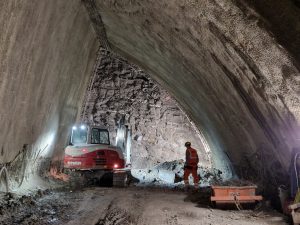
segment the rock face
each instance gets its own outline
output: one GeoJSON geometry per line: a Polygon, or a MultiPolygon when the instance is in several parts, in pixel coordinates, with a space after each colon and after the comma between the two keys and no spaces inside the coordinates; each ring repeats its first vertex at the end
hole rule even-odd
{"type": "MultiPolygon", "coordinates": [[[[183,177],[184,175],[184,160],[176,160],[174,161],[167,161],[157,165],[149,169],[132,169],[131,172],[132,175],[139,180],[139,185],[152,185],[163,186],[176,187],[174,186],[183,187],[184,185],[183,177]]],[[[200,166],[198,169],[197,173],[200,178],[199,180],[199,184],[201,187],[205,187],[218,184],[222,182],[222,172],[217,170],[213,168],[209,168],[200,166]]],[[[191,175],[189,178],[189,183],[193,185],[193,178],[191,175]]]]}
{"type": "MultiPolygon", "coordinates": [[[[262,16],[249,6],[246,1],[223,0],[217,1],[177,0],[173,1],[139,0],[94,0],[104,23],[111,48],[143,68],[176,99],[188,115],[202,129],[211,148],[215,166],[222,171],[229,167],[225,159],[229,157],[238,175],[261,183],[275,185],[282,183],[286,184],[290,154],[293,148],[299,145],[300,100],[299,95],[300,74],[297,65],[285,47],[289,45],[286,40],[281,46],[271,33],[267,25],[276,26],[276,21],[266,17],[273,9],[262,6],[266,13],[262,16]]],[[[288,3],[280,15],[287,15],[292,27],[299,23],[299,8],[288,0],[284,1],[263,1],[276,4],[277,13],[279,2],[284,2],[288,3]],[[288,17],[288,12],[294,12],[288,17]]],[[[248,1],[258,6],[260,1],[248,1]]],[[[298,32],[294,37],[299,40],[298,32]]],[[[278,25],[279,33],[283,31],[278,25]]]]}
{"type": "Polygon", "coordinates": [[[131,131],[132,135],[132,157],[131,159],[133,168],[143,168],[150,167],[161,162],[185,158],[185,150],[184,143],[191,140],[193,147],[197,148],[202,166],[210,166],[210,151],[204,147],[206,143],[204,138],[198,130],[193,126],[188,118],[180,109],[174,99],[145,73],[136,66],[129,63],[122,58],[103,49],[99,53],[98,61],[96,64],[96,69],[86,96],[86,101],[83,111],[83,120],[91,123],[109,128],[111,136],[111,141],[115,143],[117,132],[117,123],[123,116],[125,119],[125,123],[131,131]]]}

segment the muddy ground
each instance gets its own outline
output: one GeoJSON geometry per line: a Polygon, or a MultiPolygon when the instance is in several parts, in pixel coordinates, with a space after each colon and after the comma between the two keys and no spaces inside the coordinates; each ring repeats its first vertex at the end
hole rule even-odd
{"type": "Polygon", "coordinates": [[[159,225],[166,224],[170,225],[189,224],[218,225],[222,224],[235,225],[262,225],[273,224],[271,225],[287,224],[281,214],[271,210],[262,209],[237,211],[235,210],[221,210],[212,208],[209,202],[209,190],[203,189],[197,193],[185,193],[181,190],[172,189],[144,188],[130,187],[125,189],[119,188],[97,187],[83,189],[79,191],[54,191],[38,192],[31,196],[18,196],[10,194],[1,196],[0,215],[0,225],[20,224],[29,225],[59,224],[78,225],[121,225],[133,224],[142,225],[159,225]]]}

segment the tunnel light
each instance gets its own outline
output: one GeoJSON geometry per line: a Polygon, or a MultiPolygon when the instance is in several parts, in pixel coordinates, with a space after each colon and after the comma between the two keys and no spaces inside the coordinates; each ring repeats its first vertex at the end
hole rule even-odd
{"type": "Polygon", "coordinates": [[[85,125],[81,125],[81,127],[79,127],[83,130],[87,128],[86,127],[85,125]]]}
{"type": "Polygon", "coordinates": [[[47,145],[50,146],[52,145],[55,139],[55,132],[52,132],[47,136],[46,141],[47,145]]]}
{"type": "Polygon", "coordinates": [[[72,127],[73,130],[77,130],[77,127],[75,126],[72,127]]]}
{"type": "Polygon", "coordinates": [[[118,168],[118,164],[114,164],[114,168],[118,168]]]}

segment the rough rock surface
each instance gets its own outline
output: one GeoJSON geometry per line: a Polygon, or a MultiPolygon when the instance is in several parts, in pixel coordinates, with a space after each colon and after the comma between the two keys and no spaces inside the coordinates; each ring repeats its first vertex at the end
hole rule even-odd
{"type": "MultiPolygon", "coordinates": [[[[184,170],[184,160],[175,160],[173,161],[167,161],[159,164],[151,168],[147,169],[133,169],[131,172],[133,176],[139,180],[138,186],[159,186],[176,187],[183,188],[184,184],[183,180],[184,170]]],[[[214,168],[210,168],[202,166],[200,166],[197,171],[200,178],[200,182],[199,183],[201,187],[206,187],[211,185],[220,184],[224,184],[222,177],[222,172],[214,168]]],[[[189,178],[189,182],[192,186],[193,182],[191,174],[189,178]]]]}
{"type": "Polygon", "coordinates": [[[190,117],[203,130],[211,148],[215,165],[222,170],[228,168],[226,157],[230,158],[238,175],[262,183],[270,190],[267,186],[272,185],[286,184],[290,154],[293,148],[299,145],[300,100],[299,96],[300,74],[295,61],[285,46],[294,44],[299,47],[299,31],[291,31],[283,26],[277,26],[279,33],[287,32],[284,36],[294,35],[288,38],[296,41],[288,43],[287,39],[279,44],[267,25],[276,28],[275,17],[278,24],[283,23],[295,27],[299,22],[299,9],[291,0],[277,1],[247,1],[223,0],[217,1],[205,0],[201,1],[195,0],[156,1],[136,0],[96,0],[96,4],[100,13],[107,32],[107,36],[112,48],[147,71],[157,81],[172,94],[190,117]],[[264,17],[246,3],[252,2],[254,6],[268,4],[259,8],[265,11],[264,17]],[[278,18],[289,18],[284,20],[278,18]],[[275,15],[269,17],[265,15],[275,15]]]}
{"type": "Polygon", "coordinates": [[[73,201],[77,202],[73,195],[71,200],[68,193],[53,193],[47,190],[43,191],[40,190],[36,192],[26,195],[18,195],[10,193],[4,194],[0,193],[0,225],[6,225],[21,224],[25,225],[34,224],[38,225],[43,224],[63,224],[69,220],[70,220],[72,213],[68,201],[73,201]],[[54,197],[55,201],[52,201],[54,197]]]}
{"type": "Polygon", "coordinates": [[[143,168],[150,167],[161,162],[185,158],[185,151],[184,142],[191,141],[193,146],[198,150],[201,165],[206,166],[210,166],[210,152],[204,146],[206,143],[204,138],[181,110],[174,99],[144,72],[134,65],[129,63],[122,58],[103,49],[99,51],[97,66],[87,94],[82,116],[84,121],[109,128],[111,136],[111,141],[114,143],[116,139],[116,133],[117,123],[122,116],[125,115],[125,123],[132,132],[132,166],[135,168],[143,168]]]}

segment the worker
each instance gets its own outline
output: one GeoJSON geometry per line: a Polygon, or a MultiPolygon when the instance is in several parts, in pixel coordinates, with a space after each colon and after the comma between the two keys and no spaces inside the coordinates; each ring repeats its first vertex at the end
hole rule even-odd
{"type": "Polygon", "coordinates": [[[184,168],[184,176],[185,190],[187,190],[189,186],[189,175],[192,174],[194,181],[194,186],[196,191],[198,188],[199,178],[197,172],[199,159],[198,156],[197,151],[191,147],[191,142],[187,142],[185,143],[186,151],[186,160],[184,168]]]}

